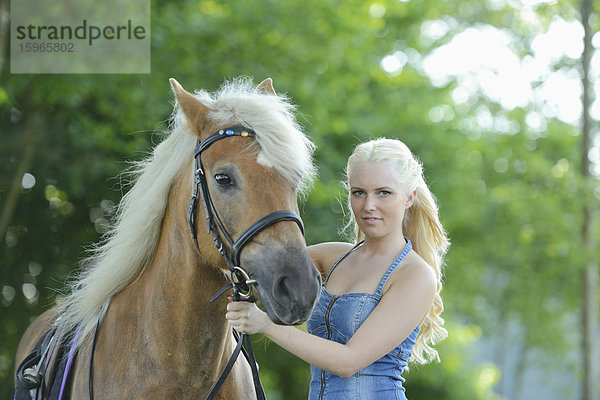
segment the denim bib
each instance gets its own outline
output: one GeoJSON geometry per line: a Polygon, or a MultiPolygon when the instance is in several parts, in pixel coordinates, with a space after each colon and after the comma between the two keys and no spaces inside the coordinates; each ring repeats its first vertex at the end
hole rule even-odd
{"type": "MultiPolygon", "coordinates": [[[[349,378],[345,379],[315,367],[311,366],[311,380],[309,394],[309,400],[389,400],[393,399],[406,400],[405,390],[402,384],[405,380],[400,376],[407,364],[420,329],[418,325],[406,339],[389,353],[349,378]]],[[[325,287],[330,275],[337,265],[349,254],[363,243],[360,243],[340,257],[333,265],[323,283],[320,296],[307,323],[307,329],[309,333],[333,341],[344,344],[349,340],[379,303],[383,289],[388,279],[412,248],[410,240],[406,238],[407,243],[403,250],[387,270],[373,294],[367,293],[347,293],[336,296],[327,291],[325,287]]]]}

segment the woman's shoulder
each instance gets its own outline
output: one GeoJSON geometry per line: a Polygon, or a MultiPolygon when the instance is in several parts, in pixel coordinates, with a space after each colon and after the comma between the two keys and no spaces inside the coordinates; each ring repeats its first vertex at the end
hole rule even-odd
{"type": "Polygon", "coordinates": [[[326,242],[313,245],[308,247],[308,251],[316,268],[317,268],[322,275],[326,274],[335,261],[345,253],[354,247],[354,244],[343,242],[326,242]]]}
{"type": "Polygon", "coordinates": [[[392,275],[390,276],[388,288],[392,286],[394,283],[398,286],[404,287],[406,286],[419,287],[422,289],[433,289],[434,291],[437,284],[437,279],[435,271],[420,255],[413,251],[411,251],[392,275]]]}

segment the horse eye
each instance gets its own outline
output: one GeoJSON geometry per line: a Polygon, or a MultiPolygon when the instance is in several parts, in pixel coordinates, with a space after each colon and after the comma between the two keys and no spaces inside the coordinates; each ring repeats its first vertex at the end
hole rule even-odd
{"type": "Polygon", "coordinates": [[[216,182],[220,185],[227,185],[231,184],[231,179],[228,175],[222,174],[216,174],[215,177],[216,182]]]}

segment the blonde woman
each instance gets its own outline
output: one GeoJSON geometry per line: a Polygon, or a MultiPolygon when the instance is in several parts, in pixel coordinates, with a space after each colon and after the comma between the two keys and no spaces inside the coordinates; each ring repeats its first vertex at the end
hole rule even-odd
{"type": "Polygon", "coordinates": [[[424,180],[421,164],[400,140],[376,139],[357,146],[347,162],[346,181],[353,218],[349,225],[355,229],[357,244],[333,242],[314,245],[309,248],[314,264],[324,277],[320,297],[307,324],[308,333],[293,327],[276,325],[254,304],[234,301],[228,305],[227,317],[231,325],[242,332],[251,334],[260,333],[312,365],[309,399],[378,399],[406,399],[401,375],[409,362],[424,363],[440,358],[432,345],[447,336],[440,315],[444,307],[440,296],[443,258],[449,243],[439,220],[435,200],[424,180]]]}

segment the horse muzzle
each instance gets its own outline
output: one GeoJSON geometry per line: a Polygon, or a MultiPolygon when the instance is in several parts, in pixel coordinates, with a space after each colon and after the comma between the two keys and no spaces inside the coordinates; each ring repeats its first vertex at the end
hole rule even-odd
{"type": "Polygon", "coordinates": [[[246,266],[251,277],[257,281],[256,288],[263,307],[270,318],[273,322],[282,325],[296,325],[305,322],[309,317],[320,293],[321,279],[320,275],[314,266],[305,247],[296,247],[292,248],[271,244],[260,248],[253,248],[248,258],[243,257],[242,264],[246,266]]]}

